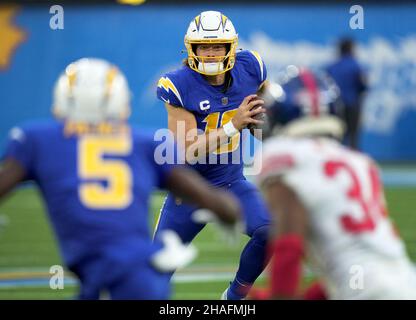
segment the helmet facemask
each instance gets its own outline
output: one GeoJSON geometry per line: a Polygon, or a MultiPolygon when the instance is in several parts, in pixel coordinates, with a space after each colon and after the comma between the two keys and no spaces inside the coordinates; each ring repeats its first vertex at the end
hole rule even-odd
{"type": "Polygon", "coordinates": [[[216,75],[222,74],[230,70],[234,67],[235,61],[236,52],[237,44],[237,38],[230,40],[217,39],[213,40],[189,40],[185,39],[185,44],[187,49],[188,55],[188,64],[191,69],[202,74],[211,76],[216,75]],[[226,54],[223,56],[197,56],[196,51],[197,46],[202,44],[206,45],[219,44],[226,44],[226,54]],[[214,62],[211,60],[217,60],[214,62]]]}

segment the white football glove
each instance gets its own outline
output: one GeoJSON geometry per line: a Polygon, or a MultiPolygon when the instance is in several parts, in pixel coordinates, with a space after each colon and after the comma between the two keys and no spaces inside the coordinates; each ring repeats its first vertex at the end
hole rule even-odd
{"type": "Polygon", "coordinates": [[[186,245],[183,243],[175,231],[171,230],[163,230],[158,237],[161,241],[163,243],[164,247],[155,253],[151,258],[151,263],[158,271],[163,272],[173,272],[177,269],[185,266],[194,260],[197,255],[197,250],[192,244],[186,245]]]}
{"type": "Polygon", "coordinates": [[[226,243],[233,246],[238,244],[240,239],[240,234],[244,233],[245,227],[243,221],[238,221],[235,223],[230,225],[223,222],[210,210],[206,209],[198,209],[192,213],[192,220],[197,223],[202,223],[204,224],[212,222],[215,223],[220,236],[226,243]]]}

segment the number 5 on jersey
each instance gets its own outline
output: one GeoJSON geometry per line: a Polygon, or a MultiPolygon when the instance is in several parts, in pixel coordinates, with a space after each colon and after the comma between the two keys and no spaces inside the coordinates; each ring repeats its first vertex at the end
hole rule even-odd
{"type": "Polygon", "coordinates": [[[78,146],[78,172],[79,176],[83,181],[79,188],[79,196],[82,204],[91,209],[123,209],[129,206],[132,200],[132,176],[130,167],[126,162],[120,159],[112,159],[104,158],[104,154],[115,156],[125,156],[131,153],[132,145],[131,140],[129,136],[122,135],[105,137],[99,136],[87,136],[80,138],[78,146]],[[98,181],[107,181],[106,187],[98,181]]]}

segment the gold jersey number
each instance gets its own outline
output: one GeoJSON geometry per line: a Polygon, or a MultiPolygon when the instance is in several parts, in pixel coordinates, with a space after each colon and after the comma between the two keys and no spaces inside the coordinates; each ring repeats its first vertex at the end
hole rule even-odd
{"type": "MultiPolygon", "coordinates": [[[[224,112],[221,116],[221,112],[217,112],[209,114],[202,122],[206,122],[205,132],[207,133],[211,130],[219,128],[223,126],[227,123],[233,118],[237,111],[237,109],[233,109],[235,110],[231,110],[224,112]]],[[[229,153],[235,151],[239,147],[240,139],[240,132],[231,138],[228,143],[220,146],[213,153],[218,155],[220,154],[229,153]]]]}
{"type": "Polygon", "coordinates": [[[120,159],[105,159],[103,155],[122,156],[126,156],[130,154],[132,147],[131,139],[129,135],[104,136],[90,135],[86,135],[80,138],[78,145],[78,175],[83,181],[79,187],[79,196],[82,204],[86,207],[92,209],[123,209],[127,207],[131,204],[133,198],[132,191],[132,175],[130,167],[126,162],[120,159]],[[97,181],[107,181],[107,187],[97,181]]]}

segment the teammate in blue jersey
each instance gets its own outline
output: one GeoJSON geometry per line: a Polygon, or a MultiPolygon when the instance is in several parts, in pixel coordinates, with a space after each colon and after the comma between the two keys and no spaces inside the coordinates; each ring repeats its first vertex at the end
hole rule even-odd
{"type": "Polygon", "coordinates": [[[158,164],[153,136],[134,129],[127,124],[130,92],[124,76],[117,68],[102,60],[94,59],[81,59],[67,67],[56,83],[53,110],[58,120],[36,121],[12,129],[0,172],[0,199],[21,181],[34,180],[40,189],[58,240],[63,259],[69,269],[78,276],[81,284],[80,299],[98,299],[102,290],[106,290],[112,299],[167,299],[170,295],[169,272],[189,262],[195,255],[194,249],[181,243],[174,232],[165,232],[160,242],[153,242],[149,230],[149,203],[152,191],[156,188],[167,188],[172,192],[214,212],[227,224],[232,224],[238,216],[239,204],[232,196],[216,190],[190,169],[170,163],[158,164]]]}
{"type": "MultiPolygon", "coordinates": [[[[214,185],[225,187],[237,196],[242,204],[246,227],[245,233],[251,237],[241,255],[239,268],[234,279],[222,295],[223,299],[235,300],[244,298],[251,286],[264,269],[265,247],[270,221],[266,208],[257,189],[244,178],[243,171],[241,130],[249,126],[263,124],[259,117],[266,111],[262,107],[264,102],[255,95],[265,83],[267,73],[265,65],[257,52],[251,51],[243,51],[236,53],[238,37],[231,21],[222,13],[214,11],[205,11],[191,21],[185,37],[185,44],[188,54],[187,59],[182,67],[161,77],[158,83],[157,95],[165,104],[168,115],[168,127],[174,134],[177,141],[185,146],[187,162],[193,165],[196,170],[214,185]]],[[[174,229],[185,243],[190,243],[206,224],[195,223],[191,218],[191,214],[197,208],[183,203],[180,199],[169,193],[162,209],[156,231],[155,238],[164,229],[174,229]]]]}

